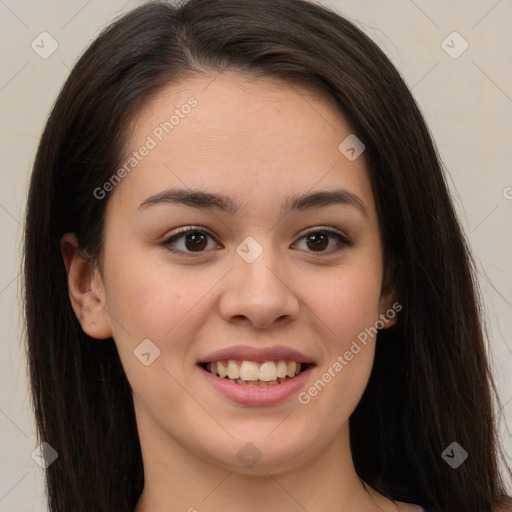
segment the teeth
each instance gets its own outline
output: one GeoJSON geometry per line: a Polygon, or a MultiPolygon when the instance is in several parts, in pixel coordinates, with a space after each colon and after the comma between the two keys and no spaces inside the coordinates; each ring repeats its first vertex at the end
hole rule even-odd
{"type": "Polygon", "coordinates": [[[234,380],[239,379],[240,375],[239,372],[239,368],[238,364],[234,361],[229,359],[228,364],[227,375],[229,379],[234,380]]]}
{"type": "Polygon", "coordinates": [[[238,384],[250,386],[270,386],[279,384],[279,382],[285,379],[274,380],[269,382],[257,381],[245,381],[240,379],[235,382],[238,384]]]}
{"type": "Polygon", "coordinates": [[[228,368],[225,366],[224,365],[222,361],[218,361],[217,364],[217,372],[214,372],[212,369],[212,373],[218,373],[219,377],[224,378],[228,375],[228,368]]]}
{"type": "Polygon", "coordinates": [[[217,375],[221,378],[228,378],[237,382],[250,385],[273,385],[278,384],[287,378],[292,378],[300,373],[302,365],[294,361],[287,361],[283,360],[275,361],[267,361],[260,363],[252,361],[241,361],[230,360],[226,361],[218,361],[206,364],[206,367],[212,374],[217,375]]]}
{"type": "Polygon", "coordinates": [[[250,381],[258,381],[259,375],[258,364],[254,362],[248,361],[243,361],[240,367],[239,376],[241,380],[250,381]]]}
{"type": "Polygon", "coordinates": [[[280,378],[285,378],[287,375],[287,366],[286,361],[280,360],[277,365],[277,376],[280,378]]]}
{"type": "Polygon", "coordinates": [[[276,380],[277,376],[277,370],[274,361],[269,361],[261,364],[259,371],[259,380],[262,381],[268,382],[276,380]]]}

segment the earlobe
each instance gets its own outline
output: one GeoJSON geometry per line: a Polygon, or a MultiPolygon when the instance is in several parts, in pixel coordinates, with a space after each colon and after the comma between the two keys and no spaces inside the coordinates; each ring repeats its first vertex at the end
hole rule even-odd
{"type": "Polygon", "coordinates": [[[76,316],[86,334],[94,338],[103,339],[111,337],[112,333],[108,315],[105,307],[103,283],[91,259],[80,250],[78,241],[75,233],[67,233],[61,237],[60,246],[67,277],[68,291],[70,301],[76,316]]]}
{"type": "Polygon", "coordinates": [[[394,302],[390,307],[384,309],[380,314],[380,319],[383,323],[383,329],[389,328],[397,323],[397,316],[398,312],[401,308],[398,302],[394,302]]]}

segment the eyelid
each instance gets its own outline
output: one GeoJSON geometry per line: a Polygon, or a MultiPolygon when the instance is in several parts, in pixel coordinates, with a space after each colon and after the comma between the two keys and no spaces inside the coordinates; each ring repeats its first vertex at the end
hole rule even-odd
{"type": "Polygon", "coordinates": [[[198,232],[204,233],[216,241],[216,237],[212,233],[211,231],[206,228],[199,226],[189,225],[191,226],[187,226],[179,228],[170,235],[166,237],[163,241],[158,244],[162,246],[166,249],[173,253],[186,256],[184,257],[195,257],[206,253],[210,251],[200,251],[194,254],[194,252],[182,251],[181,250],[172,248],[171,243],[181,238],[185,235],[189,233],[198,232]]]}
{"type": "Polygon", "coordinates": [[[355,244],[343,231],[336,228],[331,227],[327,226],[315,226],[310,228],[299,237],[299,240],[312,233],[321,232],[325,232],[331,234],[333,233],[338,235],[342,239],[343,243],[350,246],[355,244]]]}
{"type": "Polygon", "coordinates": [[[179,228],[166,238],[164,241],[173,239],[190,232],[203,232],[207,234],[213,238],[216,238],[211,231],[206,228],[202,226],[189,225],[179,228]]]}

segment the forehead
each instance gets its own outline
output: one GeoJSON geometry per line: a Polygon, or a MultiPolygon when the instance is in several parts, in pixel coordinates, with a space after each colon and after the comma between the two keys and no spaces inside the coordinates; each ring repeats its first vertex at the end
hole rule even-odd
{"type": "Polygon", "coordinates": [[[242,202],[252,199],[262,207],[267,207],[266,201],[301,193],[307,190],[345,187],[371,202],[371,192],[363,155],[352,162],[340,152],[339,145],[352,131],[335,104],[312,89],[297,82],[287,82],[275,78],[254,79],[235,73],[222,73],[206,77],[196,77],[164,88],[142,106],[133,120],[121,165],[128,171],[114,190],[115,201],[133,210],[148,196],[176,186],[205,189],[238,198],[242,202]]]}
{"type": "Polygon", "coordinates": [[[190,135],[201,135],[201,139],[187,139],[187,145],[180,148],[195,151],[199,145],[206,149],[205,142],[230,144],[243,153],[255,149],[255,143],[270,139],[294,147],[297,142],[303,143],[307,138],[307,148],[323,142],[323,147],[332,141],[322,139],[340,129],[350,130],[334,101],[297,81],[289,82],[276,78],[255,78],[237,73],[222,73],[213,76],[191,78],[183,82],[165,87],[152,97],[137,113],[133,120],[129,145],[135,147],[142,142],[143,135],[152,134],[160,143],[177,144],[190,135]]]}

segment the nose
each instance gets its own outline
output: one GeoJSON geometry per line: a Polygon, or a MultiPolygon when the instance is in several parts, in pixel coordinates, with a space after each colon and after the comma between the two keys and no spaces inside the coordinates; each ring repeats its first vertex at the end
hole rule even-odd
{"type": "Polygon", "coordinates": [[[224,283],[224,288],[220,303],[220,312],[226,322],[250,322],[254,328],[262,329],[271,327],[273,323],[279,321],[280,325],[297,318],[300,306],[299,298],[293,289],[293,280],[284,262],[274,255],[270,249],[265,249],[254,261],[246,260],[236,255],[234,261],[234,268],[228,274],[224,283]]]}

